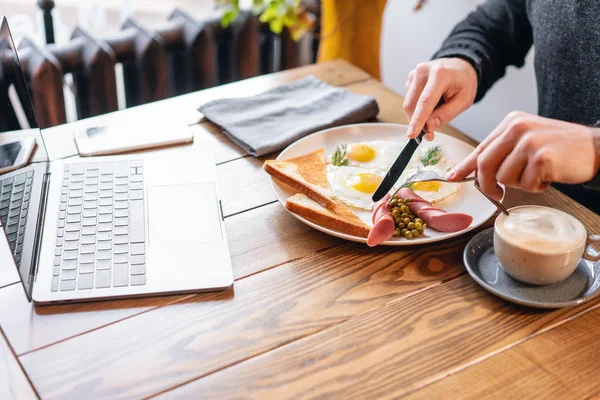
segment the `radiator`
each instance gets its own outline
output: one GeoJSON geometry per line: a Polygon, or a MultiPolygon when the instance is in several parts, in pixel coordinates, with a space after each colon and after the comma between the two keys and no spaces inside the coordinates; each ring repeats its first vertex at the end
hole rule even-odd
{"type": "MultiPolygon", "coordinates": [[[[281,35],[275,35],[251,13],[243,12],[228,28],[222,28],[219,15],[203,18],[195,18],[183,10],[175,9],[162,25],[150,28],[131,18],[124,23],[118,36],[100,38],[80,28],[74,31],[68,44],[63,46],[51,44],[41,47],[26,38],[19,44],[19,54],[34,103],[39,126],[45,128],[65,123],[67,119],[64,92],[65,75],[70,74],[73,78],[72,88],[76,102],[77,118],[82,119],[118,110],[115,65],[122,64],[126,108],[251,77],[308,64],[315,61],[316,35],[309,31],[299,42],[292,40],[288,31],[284,30],[281,35]]],[[[7,86],[0,70],[0,91],[7,86]]],[[[4,126],[0,130],[18,130],[20,126],[4,126]]]]}

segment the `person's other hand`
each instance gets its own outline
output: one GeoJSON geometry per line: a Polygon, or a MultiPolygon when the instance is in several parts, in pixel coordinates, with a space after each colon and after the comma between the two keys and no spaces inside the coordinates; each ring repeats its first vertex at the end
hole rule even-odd
{"type": "Polygon", "coordinates": [[[424,129],[427,133],[424,138],[433,140],[433,131],[443,125],[449,122],[472,105],[476,95],[478,84],[477,74],[471,63],[459,58],[441,58],[430,62],[419,64],[409,74],[408,79],[405,85],[407,92],[404,102],[403,107],[407,116],[410,120],[407,136],[412,139],[417,136],[424,129]],[[435,108],[443,96],[445,103],[435,110],[435,108]]]}
{"type": "Polygon", "coordinates": [[[597,129],[562,121],[545,118],[521,112],[511,112],[499,125],[469,156],[448,174],[448,180],[453,181],[461,180],[476,170],[477,178],[482,190],[497,199],[502,198],[502,190],[497,183],[531,192],[542,192],[552,182],[570,184],[583,183],[592,180],[600,167],[600,155],[596,145],[600,134],[597,129]]]}

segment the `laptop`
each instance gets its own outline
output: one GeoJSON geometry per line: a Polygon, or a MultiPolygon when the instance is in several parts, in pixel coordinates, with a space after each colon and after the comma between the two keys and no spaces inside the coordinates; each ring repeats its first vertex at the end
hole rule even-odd
{"type": "MultiPolygon", "coordinates": [[[[15,136],[36,133],[37,143],[36,154],[28,166],[0,175],[0,221],[5,235],[0,240],[7,240],[13,255],[12,259],[0,259],[0,263],[14,263],[21,277],[28,299],[38,304],[47,304],[197,292],[230,288],[233,283],[233,274],[217,184],[217,176],[214,155],[203,146],[189,145],[138,154],[64,159],[49,162],[41,131],[37,129],[0,133],[0,144],[15,136]]],[[[1,101],[0,115],[14,115],[16,109],[22,109],[25,121],[29,120],[35,126],[35,112],[6,18],[2,17],[0,25],[0,78],[9,79],[17,94],[9,101],[1,101]]],[[[9,155],[0,152],[0,165],[5,164],[1,158],[9,155]]]]}

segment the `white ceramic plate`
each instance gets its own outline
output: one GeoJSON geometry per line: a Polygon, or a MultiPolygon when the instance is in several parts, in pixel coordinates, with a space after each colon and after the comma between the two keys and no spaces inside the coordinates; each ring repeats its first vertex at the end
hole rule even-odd
{"type": "MultiPolygon", "coordinates": [[[[405,141],[406,125],[378,123],[366,123],[333,128],[312,134],[288,146],[276,159],[283,160],[305,154],[320,148],[324,148],[326,156],[332,153],[338,145],[348,143],[375,140],[392,140],[405,141]]],[[[412,240],[401,238],[393,238],[382,245],[397,246],[417,245],[436,242],[461,235],[481,225],[494,215],[497,208],[477,190],[472,183],[463,183],[459,193],[434,205],[450,212],[458,212],[473,215],[473,223],[466,230],[450,233],[442,233],[430,228],[426,230],[426,234],[412,240]]],[[[449,164],[456,165],[475,149],[469,144],[444,134],[437,132],[434,141],[429,145],[440,145],[449,164]]],[[[366,238],[350,235],[323,227],[296,214],[290,213],[295,217],[306,224],[318,230],[337,237],[357,242],[366,243],[366,238]]],[[[272,179],[272,187],[277,198],[284,207],[287,198],[297,193],[292,189],[272,179]]],[[[372,226],[371,217],[371,212],[352,209],[367,225],[372,226]]]]}

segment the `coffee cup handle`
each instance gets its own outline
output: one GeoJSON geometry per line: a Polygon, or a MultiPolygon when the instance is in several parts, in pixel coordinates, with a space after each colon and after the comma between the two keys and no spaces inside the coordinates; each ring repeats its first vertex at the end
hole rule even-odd
{"type": "Polygon", "coordinates": [[[598,253],[595,255],[591,252],[590,246],[595,243],[600,243],[600,235],[589,235],[588,238],[586,245],[586,249],[583,255],[583,258],[589,261],[596,262],[596,261],[600,261],[600,253],[596,252],[598,253]]]}

